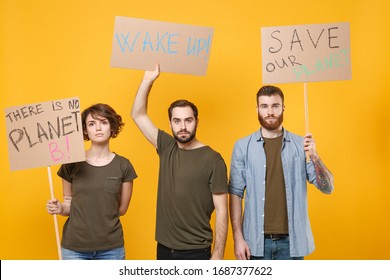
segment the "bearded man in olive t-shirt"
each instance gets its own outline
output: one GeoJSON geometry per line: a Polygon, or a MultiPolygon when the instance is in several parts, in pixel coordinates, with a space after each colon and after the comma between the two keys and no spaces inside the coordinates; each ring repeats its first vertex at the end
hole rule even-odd
{"type": "Polygon", "coordinates": [[[194,104],[186,100],[178,100],[172,103],[168,110],[173,137],[155,126],[147,114],[148,97],[153,84],[160,73],[158,64],[154,71],[146,71],[136,95],[132,109],[131,116],[145,137],[157,150],[160,160],[160,164],[158,188],[156,229],[157,253],[157,260],[223,259],[227,235],[228,219],[227,200],[228,182],[226,165],[221,155],[208,146],[197,140],[196,135],[198,120],[198,110],[194,104]],[[210,218],[215,208],[216,213],[215,234],[213,239],[213,231],[210,225],[210,218]]]}

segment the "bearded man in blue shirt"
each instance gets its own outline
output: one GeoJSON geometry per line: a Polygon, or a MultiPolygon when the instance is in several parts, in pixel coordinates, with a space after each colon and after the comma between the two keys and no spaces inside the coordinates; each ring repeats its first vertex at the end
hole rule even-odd
{"type": "Polygon", "coordinates": [[[310,133],[302,137],[283,129],[284,95],[280,88],[273,86],[263,86],[257,94],[257,100],[258,118],[261,126],[259,130],[248,136],[238,140],[235,144],[231,161],[229,191],[230,195],[229,202],[234,241],[235,254],[237,259],[289,260],[290,259],[301,260],[314,251],[314,242],[308,215],[307,190],[306,180],[317,187],[322,193],[329,194],[333,191],[333,176],[318,156],[314,138],[310,133]],[[244,213],[242,213],[242,200],[245,196],[244,213]]]}

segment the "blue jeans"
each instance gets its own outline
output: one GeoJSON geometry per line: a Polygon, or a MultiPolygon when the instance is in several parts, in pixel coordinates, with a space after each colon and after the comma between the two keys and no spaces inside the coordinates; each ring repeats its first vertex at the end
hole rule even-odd
{"type": "Polygon", "coordinates": [[[125,251],[124,247],[121,247],[113,249],[96,251],[88,252],[84,252],[74,251],[63,248],[61,248],[62,258],[64,260],[125,260],[125,251]]]}
{"type": "Polygon", "coordinates": [[[264,243],[265,241],[264,248],[264,255],[263,257],[253,256],[250,257],[251,260],[302,260],[305,258],[303,257],[291,257],[290,255],[290,251],[289,244],[290,246],[289,237],[285,238],[276,240],[268,239],[270,238],[265,238],[264,243]]]}
{"type": "Polygon", "coordinates": [[[207,248],[202,249],[184,250],[177,250],[171,249],[159,243],[157,245],[157,260],[210,260],[211,256],[211,246],[207,248]]]}

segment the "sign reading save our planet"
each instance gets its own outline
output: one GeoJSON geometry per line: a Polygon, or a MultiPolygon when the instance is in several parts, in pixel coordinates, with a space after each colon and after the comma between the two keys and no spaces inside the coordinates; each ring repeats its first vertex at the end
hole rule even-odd
{"type": "Polygon", "coordinates": [[[349,23],[330,23],[328,24],[319,24],[288,26],[265,27],[261,28],[262,62],[262,77],[263,83],[282,83],[323,81],[336,80],[347,80],[351,79],[351,65],[350,32],[349,23]]]}

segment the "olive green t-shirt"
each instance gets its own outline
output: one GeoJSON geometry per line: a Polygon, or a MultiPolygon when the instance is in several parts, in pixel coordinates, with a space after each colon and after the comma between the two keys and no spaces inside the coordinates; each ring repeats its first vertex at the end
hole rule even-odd
{"type": "Polygon", "coordinates": [[[156,234],[156,240],[160,243],[170,248],[178,250],[186,250],[206,248],[212,244],[213,234],[210,224],[210,218],[214,210],[214,206],[212,196],[213,193],[228,193],[228,188],[227,169],[224,161],[221,155],[208,146],[205,146],[190,150],[184,150],[179,148],[175,139],[171,136],[163,131],[159,130],[158,139],[158,152],[160,159],[159,181],[157,205],[156,234]]]}
{"type": "Polygon", "coordinates": [[[131,181],[137,177],[135,170],[129,160],[119,155],[115,155],[114,159],[108,164],[104,166],[93,166],[84,161],[62,165],[58,172],[59,176],[72,184],[72,199],[71,203],[70,214],[63,228],[62,247],[70,250],[79,251],[93,251],[114,249],[124,245],[123,232],[120,220],[119,208],[122,182],[131,181]]]}
{"type": "Polygon", "coordinates": [[[264,232],[267,234],[281,234],[288,233],[288,225],[287,208],[285,184],[282,162],[281,153],[283,135],[275,138],[264,138],[264,147],[266,155],[266,178],[264,222],[264,232]]]}

